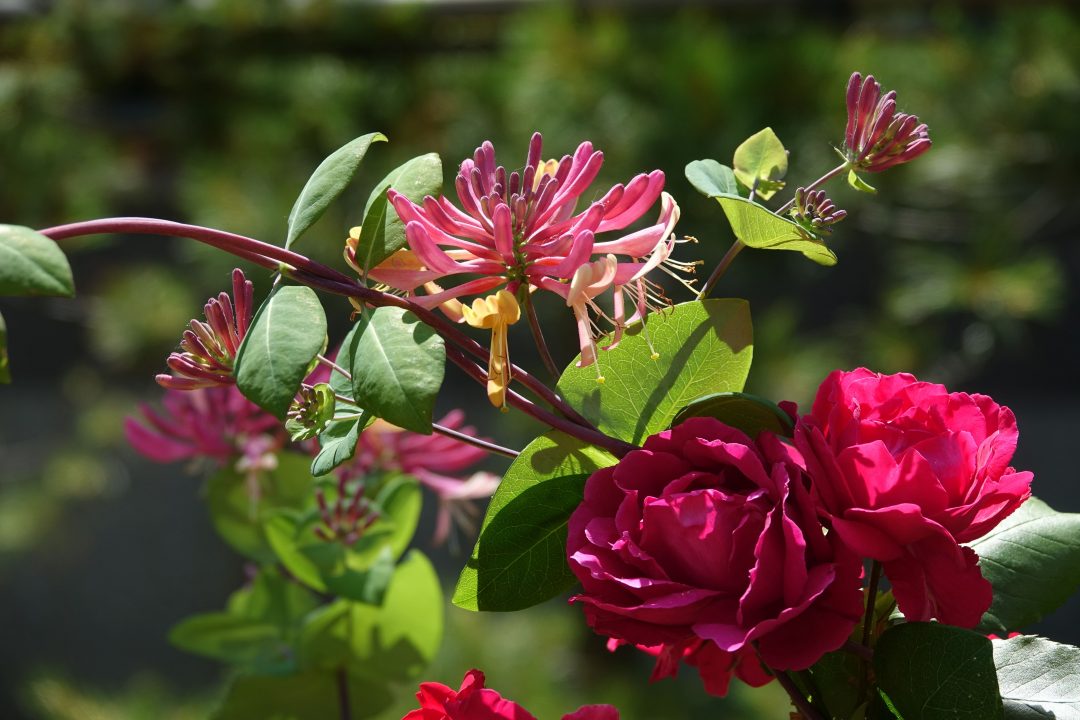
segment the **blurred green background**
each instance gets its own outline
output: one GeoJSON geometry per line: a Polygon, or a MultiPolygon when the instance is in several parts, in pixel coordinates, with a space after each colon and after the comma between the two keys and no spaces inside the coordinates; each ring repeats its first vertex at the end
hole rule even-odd
{"type": "MultiPolygon", "coordinates": [[[[431,4],[247,0],[5,0],[0,10],[0,220],[39,228],[100,215],[148,215],[210,225],[281,243],[291,202],[320,158],[356,135],[379,129],[392,141],[370,152],[357,185],[308,234],[301,249],[336,263],[347,228],[357,223],[371,184],[410,156],[437,150],[449,179],[460,160],[487,138],[510,167],[521,163],[532,130],[544,132],[546,155],[561,155],[588,138],[606,153],[598,189],[659,167],[683,210],[679,231],[701,241],[680,247],[681,259],[703,258],[710,269],[732,242],[719,207],[691,190],[681,171],[690,160],[713,157],[727,164],[738,142],[768,124],[791,150],[791,188],[831,168],[844,130],[843,87],[852,70],[873,73],[931,128],[934,149],[914,163],[869,178],[881,192],[873,198],[836,185],[830,196],[850,213],[831,240],[841,263],[826,270],[789,253],[744,252],[717,293],[750,298],[757,327],[751,392],[806,403],[828,370],[863,365],[882,371],[907,370],[957,389],[985,392],[1016,410],[1022,432],[1016,465],[1036,472],[1035,491],[1059,510],[1080,511],[1071,447],[1076,430],[1080,245],[1077,241],[1080,144],[1080,13],[1050,3],[698,2],[452,2],[431,4]]],[[[0,692],[2,718],[204,718],[221,687],[220,667],[170,648],[165,632],[184,615],[218,608],[244,578],[241,562],[214,535],[200,500],[198,469],[149,465],[124,446],[120,422],[139,400],[158,397],[152,377],[206,297],[226,287],[231,258],[178,239],[104,237],[68,243],[80,296],[74,300],[3,300],[15,385],[0,390],[0,692]]],[[[784,705],[773,689],[734,692],[726,702],[705,697],[692,669],[675,681],[645,685],[650,663],[627,650],[610,657],[574,608],[555,602],[515,615],[473,615],[449,606],[447,645],[428,676],[455,685],[470,666],[487,669],[491,685],[543,717],[555,717],[585,702],[615,702],[625,718],[782,717],[784,705]]],[[[514,414],[497,423],[471,385],[453,381],[444,392],[444,407],[469,403],[473,422],[505,444],[521,446],[537,428],[514,414]]],[[[576,347],[569,312],[552,301],[545,318],[557,359],[570,360],[576,347]]],[[[1080,643],[1080,603],[1073,602],[1039,628],[1057,640],[1080,643]]],[[[448,584],[455,578],[471,538],[434,554],[448,584]]],[[[349,306],[332,298],[326,304],[337,339],[347,322],[349,306]]]]}

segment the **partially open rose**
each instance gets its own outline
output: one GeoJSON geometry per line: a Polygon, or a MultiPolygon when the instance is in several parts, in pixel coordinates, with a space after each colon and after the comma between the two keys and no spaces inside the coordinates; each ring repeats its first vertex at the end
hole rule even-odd
{"type": "MultiPolygon", "coordinates": [[[[587,620],[596,632],[635,645],[664,646],[657,663],[679,661],[689,648],[701,654],[703,643],[716,645],[706,671],[730,674],[737,663],[727,656],[755,646],[763,662],[776,669],[803,669],[842,645],[861,615],[861,566],[859,559],[825,533],[817,518],[798,453],[767,432],[754,440],[712,418],[694,418],[648,439],[642,449],[630,452],[617,465],[595,472],[586,483],[584,500],[570,517],[567,549],[570,566],[584,588],[574,600],[583,604],[587,620]]],[[[706,686],[726,689],[726,678],[707,678],[706,686]]]]}
{"type": "Polygon", "coordinates": [[[991,604],[991,586],[981,575],[974,550],[961,546],[986,534],[1030,496],[1031,472],[1017,472],[1009,465],[1019,436],[1013,412],[983,395],[948,392],[944,386],[920,381],[908,374],[882,375],[863,369],[832,373],[820,386],[810,414],[799,420],[795,439],[813,479],[814,494],[836,534],[858,553],[882,562],[901,611],[912,621],[937,620],[962,627],[974,627],[991,604]]]}

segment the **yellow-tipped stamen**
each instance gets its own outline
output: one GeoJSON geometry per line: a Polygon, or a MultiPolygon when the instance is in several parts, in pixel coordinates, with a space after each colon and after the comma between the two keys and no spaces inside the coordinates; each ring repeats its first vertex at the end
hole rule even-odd
{"type": "Polygon", "coordinates": [[[508,327],[520,319],[520,307],[514,296],[506,290],[500,290],[495,294],[474,300],[472,306],[462,305],[461,310],[464,319],[470,326],[482,329],[490,329],[492,333],[488,372],[487,393],[489,400],[493,405],[505,411],[506,407],[505,397],[511,378],[508,348],[508,327]]]}

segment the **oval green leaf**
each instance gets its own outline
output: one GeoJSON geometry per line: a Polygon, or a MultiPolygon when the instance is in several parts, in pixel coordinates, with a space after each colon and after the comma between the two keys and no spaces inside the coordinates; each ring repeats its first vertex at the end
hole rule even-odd
{"type": "Polygon", "coordinates": [[[351,341],[351,365],[353,397],[359,405],[376,416],[402,428],[423,434],[431,434],[435,399],[443,381],[445,366],[445,348],[443,339],[411,313],[399,308],[381,307],[362,317],[358,324],[361,328],[351,341]]]}
{"type": "MultiPolygon", "coordinates": [[[[638,445],[647,437],[669,427],[677,412],[691,401],[711,393],[742,390],[752,360],[752,329],[748,302],[738,299],[711,299],[684,303],[662,311],[649,314],[647,328],[643,329],[640,322],[629,325],[620,345],[609,352],[600,352],[598,362],[605,381],[598,384],[596,367],[579,368],[572,362],[559,380],[558,389],[567,401],[605,433],[638,445]],[[659,357],[652,360],[653,348],[659,357]]],[[[610,336],[598,343],[602,349],[610,345],[610,336]]]]}
{"type": "Polygon", "coordinates": [[[783,145],[772,129],[767,127],[752,136],[739,145],[734,154],[733,169],[735,177],[746,187],[755,189],[758,196],[766,201],[785,185],[782,181],[788,169],[788,154],[783,145]]]}
{"type": "Polygon", "coordinates": [[[283,639],[279,628],[272,624],[221,612],[196,615],[186,618],[171,629],[168,638],[171,644],[185,651],[244,667],[277,668],[287,672],[296,665],[291,658],[291,648],[283,639]]]}
{"type": "Polygon", "coordinates": [[[739,392],[724,392],[711,394],[695,400],[679,411],[672,422],[672,427],[692,417],[713,417],[727,425],[741,430],[754,439],[761,431],[766,430],[785,437],[793,437],[794,422],[790,416],[774,403],[766,399],[753,395],[739,392]]]}
{"type": "Polygon", "coordinates": [[[1080,514],[1059,513],[1037,498],[1032,497],[988,534],[969,544],[980,557],[979,565],[983,575],[993,585],[993,600],[979,627],[981,631],[1001,634],[1022,628],[1038,620],[1061,605],[1080,587],[1080,514]]]}
{"type": "Polygon", "coordinates": [[[284,417],[314,358],[326,346],[326,318],[318,297],[314,291],[304,286],[280,286],[266,299],[253,318],[252,324],[237,353],[235,373],[237,387],[247,398],[279,418],[284,417]]]}
{"type": "Polygon", "coordinates": [[[1003,720],[1003,711],[990,639],[976,632],[936,623],[906,623],[891,628],[882,634],[875,648],[873,662],[879,690],[903,720],[1003,720]]]}
{"type": "Polygon", "coordinates": [[[760,249],[797,251],[816,263],[827,266],[835,265],[837,261],[835,254],[820,240],[811,237],[796,223],[773,213],[763,206],[738,196],[724,195],[717,197],[737,239],[749,247],[760,249]]]}
{"type": "Polygon", "coordinates": [[[467,610],[508,611],[526,608],[562,593],[573,585],[574,577],[567,565],[565,553],[568,517],[581,502],[586,477],[600,468],[615,464],[615,458],[606,452],[558,432],[551,432],[532,441],[513,462],[491,500],[474,550],[459,578],[452,600],[455,605],[467,610]]]}
{"type": "Polygon", "coordinates": [[[55,296],[72,297],[75,292],[71,269],[64,254],[54,240],[27,227],[10,225],[0,225],[0,296],[55,296]]]}
{"type": "Polygon", "coordinates": [[[343,146],[324,159],[310,177],[294,203],[288,219],[288,228],[285,248],[289,247],[319,219],[333,200],[343,192],[356,173],[371,144],[375,142],[384,142],[388,139],[381,133],[375,132],[357,138],[343,146]]]}
{"type": "Polygon", "coordinates": [[[714,197],[727,194],[738,195],[738,186],[735,175],[731,168],[711,159],[691,161],[685,168],[685,175],[692,186],[707,197],[714,197]]]}
{"type": "Polygon", "coordinates": [[[1006,720],[1080,720],[1080,648],[1061,644],[1036,636],[1018,636],[992,642],[999,686],[1006,720]]]}
{"type": "Polygon", "coordinates": [[[368,200],[356,252],[357,265],[369,271],[406,244],[404,225],[388,201],[387,190],[392,188],[415,203],[420,203],[426,195],[437,195],[442,188],[443,180],[441,159],[437,153],[430,153],[412,159],[390,172],[375,188],[368,200]]]}

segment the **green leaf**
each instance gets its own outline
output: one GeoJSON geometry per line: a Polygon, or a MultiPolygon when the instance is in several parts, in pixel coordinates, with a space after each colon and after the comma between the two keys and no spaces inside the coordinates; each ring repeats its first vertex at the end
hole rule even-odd
{"type": "Polygon", "coordinates": [[[752,136],[738,146],[733,157],[734,176],[748,188],[756,188],[756,194],[764,200],[768,200],[785,185],[782,181],[788,169],[788,154],[780,140],[771,128],[766,128],[752,136]]]}
{"type": "Polygon", "coordinates": [[[253,497],[249,478],[230,468],[223,469],[209,479],[206,487],[207,503],[215,529],[228,544],[242,554],[260,562],[272,562],[276,558],[267,543],[263,530],[264,521],[280,509],[301,509],[311,500],[314,482],[309,470],[307,458],[295,453],[286,452],[278,454],[278,467],[272,471],[259,473],[256,493],[253,497]]]}
{"type": "Polygon", "coordinates": [[[877,190],[857,175],[854,170],[849,170],[848,177],[849,185],[853,188],[858,191],[872,194],[876,194],[877,190]]]}
{"type": "Polygon", "coordinates": [[[310,177],[295,202],[289,216],[287,237],[285,247],[289,247],[318,220],[333,200],[341,194],[355,175],[363,158],[373,142],[388,141],[384,135],[376,132],[359,137],[343,146],[323,160],[310,177]]]}
{"type": "Polygon", "coordinates": [[[354,336],[351,348],[351,370],[353,377],[353,396],[357,403],[376,416],[402,428],[423,434],[431,434],[435,399],[443,380],[445,367],[445,349],[443,339],[411,313],[392,307],[380,307],[360,320],[361,330],[354,336]]]}
{"type": "Polygon", "coordinates": [[[760,249],[797,251],[816,263],[827,266],[835,265],[837,261],[835,254],[820,240],[812,237],[796,223],[773,213],[763,206],[738,196],[724,195],[717,197],[737,239],[750,247],[760,249]]]}
{"type": "Polygon", "coordinates": [[[185,651],[244,667],[273,668],[285,673],[296,667],[289,645],[283,641],[279,628],[272,624],[219,612],[197,615],[187,618],[172,628],[169,634],[170,643],[185,651]]]}
{"type": "Polygon", "coordinates": [[[727,425],[743,431],[753,439],[762,431],[766,430],[785,437],[793,437],[794,422],[789,415],[773,402],[754,395],[738,392],[724,392],[711,394],[694,400],[676,414],[671,426],[677,425],[692,417],[713,417],[727,425]]]}
{"type": "Polygon", "coordinates": [[[7,346],[7,331],[5,322],[2,315],[0,315],[0,384],[7,384],[11,382],[11,378],[9,366],[9,360],[7,346]]]}
{"type": "Polygon", "coordinates": [[[819,699],[829,711],[829,717],[847,719],[863,716],[857,714],[861,706],[859,689],[860,679],[864,671],[862,661],[852,653],[843,651],[828,652],[808,670],[813,683],[813,689],[817,694],[819,699]]]}
{"type": "Polygon", "coordinates": [[[993,585],[993,600],[979,627],[981,631],[1001,634],[1027,626],[1058,607],[1074,593],[1080,584],[1080,514],[1059,513],[1037,498],[1032,497],[988,534],[969,544],[981,558],[979,563],[983,576],[993,585]]]}
{"type": "Polygon", "coordinates": [[[685,169],[685,175],[692,186],[707,197],[715,197],[719,195],[738,195],[738,185],[732,169],[714,160],[705,159],[690,162],[685,169]]]}
{"type": "Polygon", "coordinates": [[[27,227],[10,225],[0,225],[0,296],[59,296],[70,297],[75,294],[72,272],[65,256],[55,241],[27,227]]]}
{"type": "Polygon", "coordinates": [[[875,648],[873,664],[879,688],[904,720],[1002,720],[1003,713],[991,643],[985,636],[971,631],[936,623],[905,623],[889,629],[882,634],[875,648]]]}
{"type": "Polygon", "coordinates": [[[392,188],[415,203],[420,203],[426,195],[438,195],[443,183],[442,166],[439,154],[429,153],[412,159],[389,173],[376,187],[369,198],[365,210],[364,218],[356,252],[357,265],[369,271],[406,244],[404,224],[388,201],[387,189],[392,188]]]}
{"type": "Polygon", "coordinates": [[[1046,639],[1033,636],[1019,636],[1004,640],[994,640],[992,644],[1005,717],[1009,720],[1080,720],[1080,648],[1056,643],[1046,639]]]}
{"type": "MultiPolygon", "coordinates": [[[[283,677],[268,677],[242,674],[233,681],[221,706],[212,716],[212,720],[328,720],[340,717],[338,674],[326,671],[311,671],[283,677]]],[[[390,706],[394,697],[385,683],[349,675],[347,679],[352,718],[373,718],[390,706]]]]}
{"type": "Polygon", "coordinates": [[[357,443],[361,432],[375,420],[374,416],[366,413],[360,418],[344,421],[334,421],[328,424],[326,428],[319,436],[320,450],[311,462],[311,473],[316,476],[325,475],[354,457],[357,443]]]}
{"type": "Polygon", "coordinates": [[[235,372],[237,387],[248,398],[267,411],[280,418],[284,416],[309,369],[313,359],[326,346],[326,317],[315,291],[303,286],[281,286],[270,295],[258,310],[237,354],[235,372]]]}
{"type": "Polygon", "coordinates": [[[615,463],[615,458],[606,452],[558,432],[551,432],[532,441],[510,466],[491,501],[474,550],[457,583],[452,602],[463,609],[505,611],[523,609],[555,596],[573,586],[574,577],[567,565],[565,554],[568,517],[581,502],[586,478],[598,469],[615,463]]]}
{"type": "Polygon", "coordinates": [[[282,637],[290,640],[304,616],[320,604],[312,593],[301,585],[284,576],[276,566],[269,565],[262,568],[249,585],[231,594],[227,604],[227,612],[233,616],[274,625],[281,631],[282,637]]]}
{"type": "Polygon", "coordinates": [[[306,668],[331,669],[345,666],[355,675],[386,681],[405,682],[418,677],[432,660],[440,645],[443,631],[442,593],[437,575],[427,558],[417,550],[412,550],[394,572],[382,606],[375,606],[339,600],[311,614],[304,626],[301,648],[301,663],[306,668]]]}
{"type": "MultiPolygon", "coordinates": [[[[606,381],[598,384],[596,367],[578,368],[572,363],[559,379],[558,388],[566,400],[604,432],[634,444],[640,444],[647,437],[669,427],[677,412],[689,402],[710,393],[742,390],[752,359],[752,330],[748,303],[738,299],[710,299],[679,304],[663,311],[649,314],[647,328],[639,322],[629,325],[619,346],[609,352],[601,352],[597,361],[606,381]],[[653,347],[659,355],[652,360],[653,347]]],[[[610,342],[610,336],[599,344],[605,348],[610,342]]]]}

